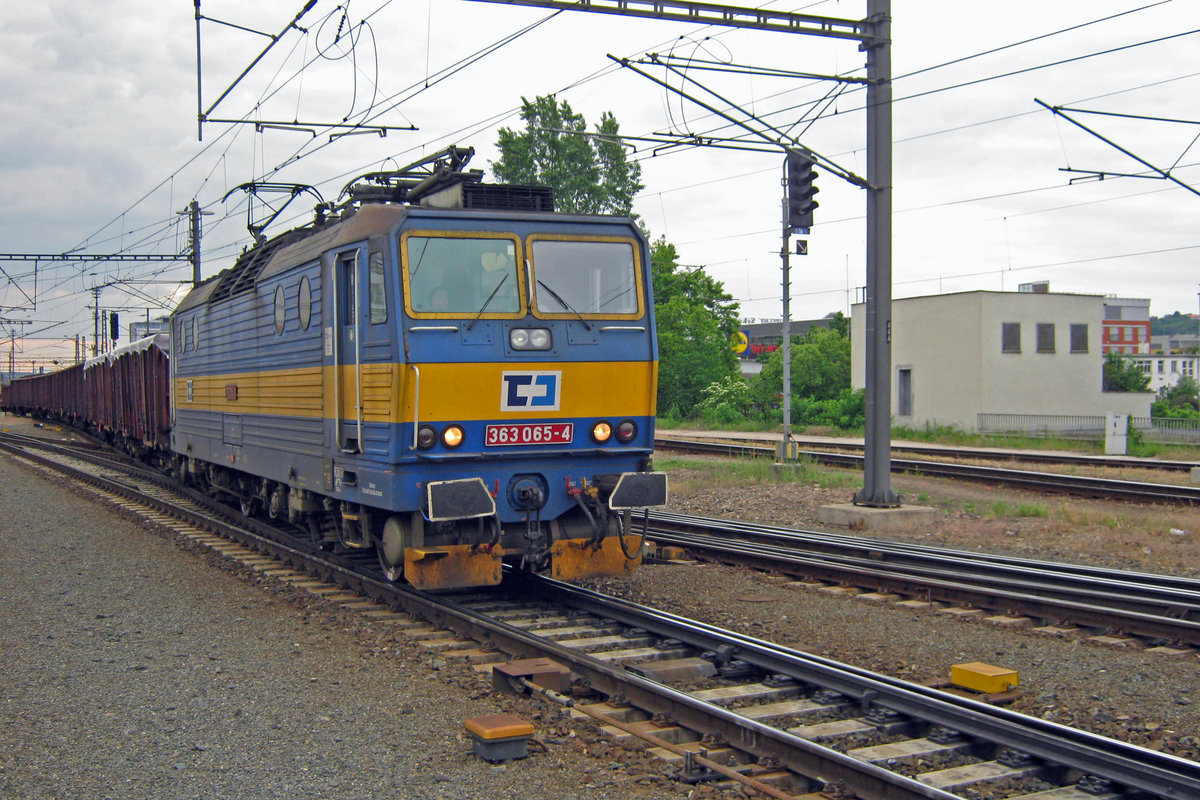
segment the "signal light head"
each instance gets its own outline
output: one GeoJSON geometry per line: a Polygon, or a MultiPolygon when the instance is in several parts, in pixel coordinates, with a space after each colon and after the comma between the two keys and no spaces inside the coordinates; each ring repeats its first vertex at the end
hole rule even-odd
{"type": "Polygon", "coordinates": [[[616,437],[619,442],[623,443],[627,443],[633,440],[636,436],[638,431],[638,427],[635,421],[630,419],[620,421],[616,428],[616,437]]]}

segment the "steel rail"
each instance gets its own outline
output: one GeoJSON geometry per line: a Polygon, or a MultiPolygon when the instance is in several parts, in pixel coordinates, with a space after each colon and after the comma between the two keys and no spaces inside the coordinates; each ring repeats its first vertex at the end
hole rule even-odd
{"type": "MultiPolygon", "coordinates": [[[[1180,596],[1175,606],[1138,597],[1122,598],[1117,582],[1072,590],[1057,586],[1053,574],[1009,578],[973,573],[969,566],[957,561],[919,566],[889,564],[873,559],[847,556],[807,555],[790,548],[752,543],[723,541],[715,537],[692,534],[670,534],[652,529],[650,533],[658,543],[676,544],[698,554],[705,554],[766,570],[822,579],[838,584],[851,584],[928,600],[988,608],[1054,622],[1070,621],[1077,625],[1101,629],[1117,628],[1128,634],[1164,641],[1200,645],[1200,620],[1172,616],[1172,612],[1200,613],[1200,595],[1180,596]]],[[[1131,592],[1139,587],[1127,583],[1124,591],[1131,592]]]]}
{"type": "MultiPolygon", "coordinates": [[[[892,458],[892,472],[898,472],[988,483],[1036,491],[1060,493],[1092,498],[1117,499],[1187,505],[1200,504],[1200,487],[1147,483],[1131,481],[929,461],[892,458]]],[[[678,449],[757,457],[774,455],[774,448],[747,445],[686,442],[682,440],[656,440],[656,445],[678,449]]],[[[864,459],[857,455],[811,451],[800,451],[799,456],[814,463],[842,468],[861,469],[864,459]]]]}
{"type": "Polygon", "coordinates": [[[992,564],[1018,571],[1029,570],[1051,570],[1064,576],[1136,582],[1140,586],[1165,590],[1200,591],[1200,579],[1159,573],[1126,570],[1069,562],[1054,562],[980,551],[972,551],[893,540],[870,538],[835,532],[784,527],[744,521],[702,517],[652,509],[648,520],[663,531],[706,532],[718,526],[722,534],[752,541],[789,546],[810,552],[831,554],[858,553],[881,559],[889,564],[911,558],[920,563],[926,558],[954,557],[979,565],[992,564]]]}
{"type": "MultiPolygon", "coordinates": [[[[957,796],[821,746],[701,700],[592,657],[471,610],[447,598],[425,593],[404,584],[394,584],[363,573],[352,564],[340,563],[326,554],[309,552],[217,518],[142,493],[136,486],[29,452],[0,440],[0,448],[117,494],[132,497],[163,512],[176,515],[334,582],[396,609],[402,609],[440,625],[492,645],[515,657],[551,656],[611,695],[621,693],[634,702],[653,707],[670,708],[680,722],[698,730],[718,731],[732,743],[758,755],[775,754],[781,762],[802,775],[821,776],[821,780],[847,780],[863,800],[960,800],[957,796]]],[[[171,486],[190,500],[205,501],[205,495],[171,486]]],[[[152,472],[143,476],[155,483],[171,481],[152,472]]]]}
{"type": "MultiPolygon", "coordinates": [[[[893,442],[891,452],[947,458],[990,461],[1027,462],[1111,468],[1128,468],[1154,470],[1169,472],[1188,472],[1200,466],[1200,461],[1192,461],[1085,454],[1081,453],[1010,450],[991,448],[962,448],[928,444],[897,444],[893,442]]],[[[711,445],[718,448],[728,444],[752,449],[760,455],[774,455],[778,448],[769,444],[754,444],[754,439],[732,440],[709,438],[690,439],[667,436],[655,438],[656,443],[666,448],[685,447],[692,444],[711,445]]],[[[863,450],[863,445],[848,441],[838,441],[793,437],[793,442],[806,454],[817,452],[839,452],[858,453],[863,450]]]]}
{"type": "Polygon", "coordinates": [[[554,603],[567,602],[573,607],[709,650],[733,644],[737,649],[737,657],[770,673],[779,673],[837,691],[858,701],[864,711],[876,705],[992,742],[998,742],[1038,757],[1107,779],[1128,788],[1145,791],[1166,798],[1200,797],[1200,763],[1172,756],[978,702],[797,651],[754,638],[538,576],[520,576],[531,587],[540,586],[553,591],[554,603]]]}
{"type": "MultiPolygon", "coordinates": [[[[1021,751],[1069,769],[1104,778],[1126,788],[1166,798],[1200,797],[1200,763],[1160,753],[851,667],[749,637],[541,577],[509,570],[504,590],[526,599],[540,596],[556,608],[571,607],[704,649],[735,648],[739,658],[766,672],[784,674],[852,697],[863,711],[878,707],[1021,751]]],[[[218,518],[152,497],[147,499],[131,482],[60,463],[9,445],[0,446],[119,494],[132,495],[168,513],[191,515],[201,524],[370,597],[395,609],[403,609],[490,644],[514,656],[550,655],[604,690],[625,694],[633,703],[668,709],[680,724],[700,731],[719,731],[733,746],[761,755],[774,753],[790,769],[824,782],[846,780],[861,800],[956,800],[958,796],[745,717],[565,646],[474,611],[453,600],[387,582],[362,571],[362,565],[321,552],[309,552],[241,527],[218,518]]],[[[202,503],[207,497],[185,489],[182,496],[202,503]]],[[[150,472],[145,475],[153,483],[172,481],[150,472]]]]}

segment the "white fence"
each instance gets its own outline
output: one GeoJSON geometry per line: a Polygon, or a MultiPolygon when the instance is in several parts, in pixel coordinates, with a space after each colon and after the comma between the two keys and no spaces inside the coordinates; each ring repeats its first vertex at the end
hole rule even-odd
{"type": "MultiPolygon", "coordinates": [[[[1106,418],[1101,415],[1040,415],[979,413],[977,417],[978,433],[1002,435],[1052,436],[1068,438],[1092,438],[1103,439],[1105,435],[1106,418]]],[[[1144,441],[1162,443],[1200,443],[1200,420],[1144,417],[1130,417],[1130,429],[1140,432],[1144,441]]]]}

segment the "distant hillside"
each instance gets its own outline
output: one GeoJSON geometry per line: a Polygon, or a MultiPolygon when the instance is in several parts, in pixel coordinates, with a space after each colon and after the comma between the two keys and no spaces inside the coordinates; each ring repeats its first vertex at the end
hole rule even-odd
{"type": "Polygon", "coordinates": [[[1195,315],[1175,313],[1161,317],[1150,316],[1152,336],[1186,333],[1198,333],[1198,323],[1195,315]]]}

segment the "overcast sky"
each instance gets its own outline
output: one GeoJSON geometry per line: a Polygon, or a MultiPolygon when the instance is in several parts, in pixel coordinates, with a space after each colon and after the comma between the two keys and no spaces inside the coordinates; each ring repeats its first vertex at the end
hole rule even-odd
{"type": "MultiPolygon", "coordinates": [[[[861,76],[864,59],[854,42],[457,0],[321,0],[212,111],[212,118],[310,122],[317,134],[209,122],[197,142],[196,24],[191,0],[44,0],[0,9],[0,186],[0,253],[178,253],[187,245],[179,211],[194,197],[205,207],[204,277],[225,269],[247,241],[245,195],[221,197],[251,179],[312,184],[329,200],[357,174],[404,164],[452,143],[477,148],[472,166],[489,169],[499,126],[520,127],[520,98],[556,92],[592,123],[611,110],[629,135],[696,133],[732,138],[740,130],[607,57],[669,54],[690,65],[685,78],[640,68],[716,106],[752,112],[853,173],[866,175],[864,93],[854,84],[701,70],[700,60],[815,74],[861,76]],[[330,139],[323,125],[347,119],[419,129],[330,139]]],[[[1020,283],[1047,280],[1054,291],[1150,298],[1153,315],[1197,311],[1200,271],[1200,196],[1173,182],[1125,177],[1075,182],[1063,168],[1121,173],[1145,172],[1143,165],[1034,103],[1181,121],[1167,122],[1090,114],[1073,117],[1187,185],[1200,183],[1200,4],[1190,0],[1073,0],[991,3],[926,0],[893,3],[894,141],[894,297],[983,289],[1014,291],[1020,283]]],[[[645,188],[634,207],[653,233],[676,244],[683,263],[706,269],[740,301],[744,318],[777,318],[780,313],[780,154],[711,149],[656,149],[638,143],[645,188]]],[[[63,354],[48,342],[92,333],[91,288],[102,285],[100,305],[121,310],[122,322],[163,313],[186,292],[191,266],[159,263],[39,264],[35,293],[32,264],[0,261],[0,318],[30,320],[18,360],[63,354]]],[[[865,281],[865,192],[825,172],[806,257],[793,257],[792,318],[813,318],[847,308],[865,281]]],[[[211,20],[203,23],[203,106],[209,107],[270,40],[211,20]]],[[[208,18],[275,35],[302,9],[303,0],[202,0],[201,12],[208,18]]],[[[866,13],[864,0],[799,3],[767,3],[772,8],[854,20],[866,13]]],[[[313,202],[306,195],[280,216],[274,232],[305,222],[313,202]]]]}

